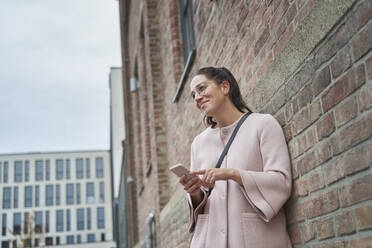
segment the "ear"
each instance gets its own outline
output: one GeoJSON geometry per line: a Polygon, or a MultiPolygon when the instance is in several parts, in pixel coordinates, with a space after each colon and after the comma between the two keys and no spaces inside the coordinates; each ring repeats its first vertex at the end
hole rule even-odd
{"type": "Polygon", "coordinates": [[[230,91],[230,83],[228,81],[224,80],[220,85],[222,90],[224,94],[224,95],[228,95],[230,91]]]}

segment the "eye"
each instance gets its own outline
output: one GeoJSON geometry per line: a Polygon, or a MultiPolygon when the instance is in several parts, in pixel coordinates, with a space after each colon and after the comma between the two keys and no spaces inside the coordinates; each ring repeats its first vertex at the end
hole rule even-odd
{"type": "Polygon", "coordinates": [[[191,94],[192,99],[195,99],[195,93],[193,91],[191,94]]]}

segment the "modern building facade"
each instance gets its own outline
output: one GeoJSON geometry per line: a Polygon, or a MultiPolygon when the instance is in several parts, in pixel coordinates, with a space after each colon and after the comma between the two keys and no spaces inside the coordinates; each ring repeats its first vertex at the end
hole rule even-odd
{"type": "Polygon", "coordinates": [[[28,247],[35,247],[42,246],[51,247],[59,245],[65,247],[97,247],[108,248],[115,247],[113,240],[111,180],[111,160],[109,151],[79,151],[75,152],[60,152],[13,154],[6,154],[0,155],[0,194],[1,204],[0,209],[1,227],[0,240],[1,248],[14,247],[20,247],[22,241],[28,247]]]}

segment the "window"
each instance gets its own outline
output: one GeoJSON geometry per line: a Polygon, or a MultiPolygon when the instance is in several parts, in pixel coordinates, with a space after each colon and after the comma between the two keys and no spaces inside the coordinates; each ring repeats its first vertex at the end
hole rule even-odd
{"type": "Polygon", "coordinates": [[[94,194],[94,183],[87,183],[86,186],[86,203],[90,204],[95,203],[94,194]]]}
{"type": "Polygon", "coordinates": [[[60,243],[60,237],[58,235],[56,238],[56,245],[59,245],[60,243]]]}
{"type": "Polygon", "coordinates": [[[72,235],[68,235],[66,239],[67,244],[74,244],[74,236],[72,235]]]}
{"type": "Polygon", "coordinates": [[[18,208],[19,196],[19,190],[17,186],[15,188],[14,186],[13,195],[13,208],[18,208]]]}
{"type": "Polygon", "coordinates": [[[30,176],[29,177],[30,173],[30,164],[28,160],[26,160],[25,163],[25,182],[29,182],[30,176]]]}
{"type": "Polygon", "coordinates": [[[85,160],[85,164],[87,176],[87,178],[90,178],[90,159],[88,158],[86,159],[85,160]]]}
{"type": "Polygon", "coordinates": [[[77,235],[77,243],[81,243],[81,235],[77,235]]]}
{"type": "Polygon", "coordinates": [[[76,203],[79,204],[81,203],[81,196],[80,183],[77,183],[76,186],[76,203]]]}
{"type": "Polygon", "coordinates": [[[39,207],[39,201],[40,189],[39,185],[36,185],[35,188],[35,207],[39,207]]]}
{"type": "Polygon", "coordinates": [[[35,214],[35,232],[37,233],[41,233],[42,231],[42,224],[43,220],[42,215],[42,211],[36,211],[35,214]]]}
{"type": "Polygon", "coordinates": [[[72,210],[68,209],[66,211],[66,230],[69,231],[70,231],[71,227],[71,211],[72,210]]]}
{"type": "Polygon", "coordinates": [[[101,241],[105,241],[105,233],[101,233],[101,241]]]}
{"type": "Polygon", "coordinates": [[[90,230],[91,230],[91,208],[87,208],[87,229],[90,230]]]}
{"type": "Polygon", "coordinates": [[[100,203],[103,203],[104,201],[104,182],[100,182],[99,185],[99,199],[100,203]]]}
{"type": "Polygon", "coordinates": [[[83,178],[83,159],[76,159],[76,179],[79,179],[83,178]]]}
{"type": "Polygon", "coordinates": [[[66,184],[66,204],[69,205],[73,204],[74,202],[74,189],[73,184],[66,184]]]}
{"type": "Polygon", "coordinates": [[[84,230],[84,209],[82,208],[78,209],[77,210],[77,230],[84,230]]]}
{"type": "Polygon", "coordinates": [[[38,181],[43,181],[43,161],[41,160],[36,160],[35,163],[35,180],[38,181]]]}
{"type": "Polygon", "coordinates": [[[46,185],[46,191],[45,198],[46,196],[45,202],[46,206],[53,206],[53,185],[46,185]]]}
{"type": "Polygon", "coordinates": [[[60,185],[58,185],[60,184],[56,185],[56,204],[57,206],[60,205],[60,197],[61,199],[60,194],[60,185]]]}
{"type": "Polygon", "coordinates": [[[63,231],[63,224],[64,226],[63,221],[64,217],[63,216],[63,210],[57,210],[56,213],[56,231],[63,231]]]}
{"type": "Polygon", "coordinates": [[[9,245],[9,241],[1,241],[1,248],[9,248],[10,246],[9,245]]]}
{"type": "Polygon", "coordinates": [[[0,161],[0,184],[2,180],[2,164],[0,161]]]}
{"type": "Polygon", "coordinates": [[[30,225],[29,218],[29,213],[27,212],[24,213],[24,217],[23,230],[24,234],[27,234],[28,233],[29,223],[30,225]]]}
{"type": "Polygon", "coordinates": [[[49,181],[50,179],[50,160],[46,160],[45,163],[45,180],[49,181]]]}
{"type": "Polygon", "coordinates": [[[24,197],[24,207],[32,207],[32,186],[25,186],[24,197]]]}
{"type": "Polygon", "coordinates": [[[23,165],[22,161],[15,161],[14,163],[15,167],[14,172],[14,182],[22,182],[23,169],[23,165]]]}
{"type": "Polygon", "coordinates": [[[7,183],[8,181],[8,163],[6,160],[3,165],[3,183],[7,183]]]}
{"type": "Polygon", "coordinates": [[[5,213],[6,214],[2,214],[2,236],[6,236],[7,226],[7,214],[5,213]]]}
{"type": "Polygon", "coordinates": [[[35,238],[34,242],[34,246],[37,247],[39,247],[40,239],[39,238],[35,238]]]}
{"type": "Polygon", "coordinates": [[[46,245],[50,245],[49,246],[53,245],[53,237],[46,237],[45,240],[46,245]]]}
{"type": "Polygon", "coordinates": [[[105,224],[104,223],[104,209],[103,207],[99,207],[98,209],[97,207],[97,228],[100,229],[104,228],[105,224]]]}
{"type": "Polygon", "coordinates": [[[4,187],[3,190],[3,199],[2,208],[5,209],[9,209],[11,206],[11,187],[4,187]]]}
{"type": "Polygon", "coordinates": [[[70,159],[66,159],[66,179],[70,179],[71,178],[70,167],[70,159]]]}
{"type": "Polygon", "coordinates": [[[88,243],[95,242],[95,234],[88,234],[87,237],[87,241],[88,243]]]}
{"type": "Polygon", "coordinates": [[[96,160],[96,178],[103,178],[103,158],[101,157],[97,157],[96,160]]]}
{"type": "Polygon", "coordinates": [[[57,159],[56,162],[56,180],[62,180],[63,178],[63,173],[64,169],[63,164],[63,160],[61,159],[57,159]]]}
{"type": "Polygon", "coordinates": [[[26,243],[24,247],[31,247],[32,245],[32,240],[29,238],[28,237],[25,241],[25,243],[26,243]]]}
{"type": "Polygon", "coordinates": [[[180,11],[181,21],[182,35],[183,45],[184,63],[186,64],[187,61],[191,55],[192,51],[196,49],[195,42],[194,28],[193,17],[193,12],[192,1],[186,0],[179,0],[180,11]]]}
{"type": "Polygon", "coordinates": [[[48,233],[50,229],[49,230],[50,226],[50,214],[48,209],[45,214],[45,232],[48,233]]]}
{"type": "Polygon", "coordinates": [[[14,213],[13,216],[13,232],[16,234],[20,234],[21,232],[21,213],[14,213]]]}

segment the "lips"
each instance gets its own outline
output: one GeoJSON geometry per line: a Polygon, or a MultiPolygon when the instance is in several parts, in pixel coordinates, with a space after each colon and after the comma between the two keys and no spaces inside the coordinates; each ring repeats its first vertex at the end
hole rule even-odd
{"type": "Polygon", "coordinates": [[[204,109],[202,108],[206,105],[204,104],[210,101],[207,100],[205,101],[204,101],[200,103],[199,104],[199,109],[204,109]]]}

